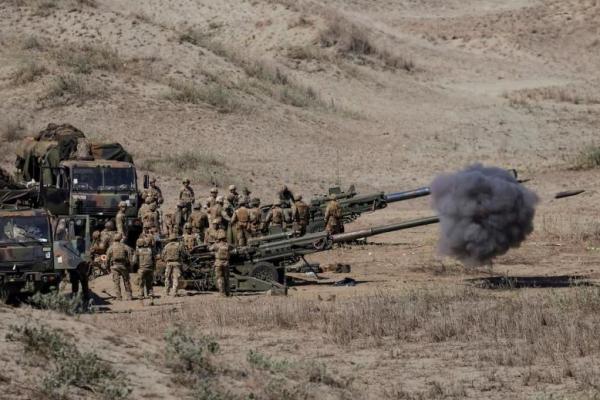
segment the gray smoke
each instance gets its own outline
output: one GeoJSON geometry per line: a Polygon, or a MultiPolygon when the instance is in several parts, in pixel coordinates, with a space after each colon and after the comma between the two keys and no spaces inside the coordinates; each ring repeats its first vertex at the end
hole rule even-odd
{"type": "Polygon", "coordinates": [[[521,243],[533,230],[533,220],[538,199],[537,195],[520,184],[512,174],[506,170],[493,167],[485,167],[480,164],[474,164],[459,172],[437,176],[431,186],[434,207],[440,215],[441,235],[439,246],[440,254],[451,256],[470,266],[489,264],[494,257],[504,254],[511,248],[518,247],[521,243]]]}

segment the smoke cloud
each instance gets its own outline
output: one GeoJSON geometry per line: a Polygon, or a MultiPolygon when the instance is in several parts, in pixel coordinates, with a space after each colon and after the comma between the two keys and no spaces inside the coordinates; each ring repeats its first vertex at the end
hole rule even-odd
{"type": "Polygon", "coordinates": [[[490,264],[494,257],[504,254],[511,248],[518,247],[533,230],[533,220],[538,199],[537,195],[519,183],[509,171],[503,169],[474,164],[459,172],[437,176],[431,186],[433,202],[433,207],[439,212],[441,235],[438,248],[441,254],[453,257],[470,266],[490,264]]]}

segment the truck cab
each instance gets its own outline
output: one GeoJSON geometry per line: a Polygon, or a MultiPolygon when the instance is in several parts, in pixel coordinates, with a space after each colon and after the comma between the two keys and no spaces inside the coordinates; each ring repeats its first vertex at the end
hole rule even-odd
{"type": "Polygon", "coordinates": [[[22,208],[13,205],[7,206],[0,206],[0,296],[4,302],[14,295],[21,293],[33,293],[39,291],[47,291],[53,287],[57,287],[60,280],[60,275],[54,268],[54,258],[52,234],[49,216],[45,210],[22,208]]]}

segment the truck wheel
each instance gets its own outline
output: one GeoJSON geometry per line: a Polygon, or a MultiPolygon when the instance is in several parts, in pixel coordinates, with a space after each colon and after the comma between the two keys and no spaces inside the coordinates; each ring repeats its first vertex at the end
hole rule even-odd
{"type": "Polygon", "coordinates": [[[277,270],[274,265],[268,262],[258,262],[253,266],[254,268],[250,271],[249,276],[268,282],[272,281],[277,282],[278,280],[278,274],[277,270]]]}

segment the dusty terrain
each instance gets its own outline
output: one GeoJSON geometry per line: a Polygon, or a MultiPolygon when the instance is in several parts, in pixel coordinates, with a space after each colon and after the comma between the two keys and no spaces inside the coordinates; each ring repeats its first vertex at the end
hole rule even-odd
{"type": "MultiPolygon", "coordinates": [[[[310,258],[323,263],[349,262],[356,287],[333,287],[327,283],[344,276],[323,274],[328,280],[292,288],[288,297],[242,296],[222,300],[211,294],[190,295],[171,300],[159,298],[152,305],[138,301],[113,304],[109,298],[110,282],[103,277],[93,284],[105,311],[76,318],[34,311],[5,309],[2,339],[10,324],[29,318],[73,334],[82,349],[92,349],[130,376],[131,398],[250,398],[358,398],[423,399],[430,398],[551,399],[598,398],[600,383],[598,331],[600,291],[577,280],[575,287],[506,288],[499,290],[475,288],[468,280],[493,275],[550,277],[536,286],[558,286],[576,275],[594,283],[600,277],[597,169],[577,169],[582,151],[597,142],[600,113],[600,3],[595,0],[465,0],[361,0],[309,1],[265,0],[183,0],[131,2],[115,0],[0,0],[0,125],[1,165],[10,169],[18,136],[40,130],[49,122],[70,122],[97,140],[119,141],[133,152],[140,172],[154,173],[167,193],[167,207],[172,207],[179,179],[186,174],[201,197],[211,185],[246,184],[267,201],[283,181],[307,196],[325,191],[332,183],[356,184],[360,191],[407,189],[427,185],[435,175],[474,162],[516,168],[541,198],[533,234],[523,246],[499,258],[491,269],[467,270],[454,261],[436,256],[436,226],[373,237],[368,245],[339,249],[310,258]],[[178,324],[199,336],[211,335],[221,348],[200,366],[179,370],[165,360],[165,331],[178,324]],[[583,195],[552,201],[554,192],[577,188],[587,189],[583,195]]],[[[14,362],[24,350],[18,342],[5,341],[0,397],[45,398],[36,383],[40,360],[14,362]]],[[[432,214],[427,199],[398,204],[363,217],[347,228],[351,229],[432,214]]],[[[106,396],[105,392],[76,388],[65,393],[73,398],[106,396]]]]}

